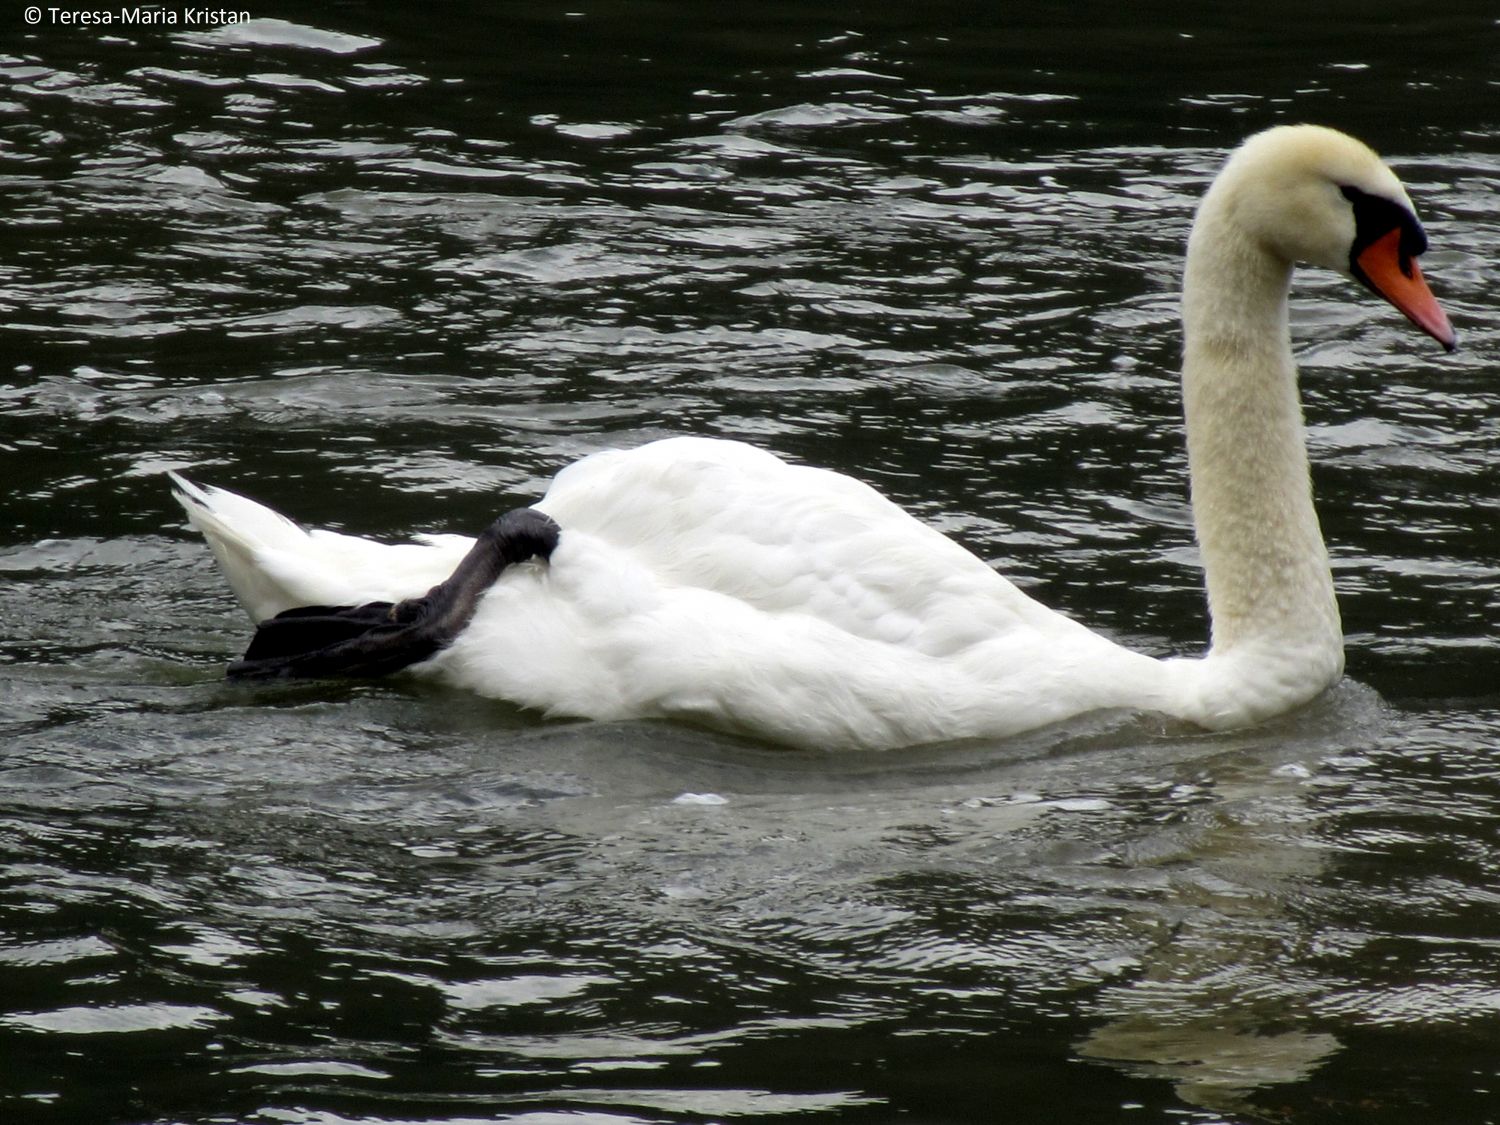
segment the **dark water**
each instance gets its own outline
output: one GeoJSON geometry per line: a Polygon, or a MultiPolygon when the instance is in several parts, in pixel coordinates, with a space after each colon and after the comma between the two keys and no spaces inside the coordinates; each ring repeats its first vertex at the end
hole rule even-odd
{"type": "Polygon", "coordinates": [[[7,1122],[631,1125],[647,1121],[1484,1122],[1500,1120],[1500,627],[1494,246],[1500,233],[1500,30],[1493,5],[1332,4],[705,5],[576,3],[256,6],[245,28],[73,28],[0,15],[0,700],[0,1118],[7,1122]],[[1011,742],[879,756],[783,753],[668,726],[547,724],[500,704],[396,685],[241,690],[220,679],[248,629],[162,485],[168,467],[248,491],[310,522],[361,532],[473,531],[586,451],[681,432],[733,436],[860,475],[963,541],[1049,602],[1155,652],[1195,652],[1204,637],[1177,419],[1175,285],[1192,204],[1227,147],[1256,127],[1296,118],[1343,126],[1387,153],[1412,189],[1434,244],[1424,264],[1465,345],[1450,359],[1339,278],[1303,276],[1294,313],[1320,498],[1349,634],[1350,682],[1307,711],[1254,731],[1211,737],[1113,716],[1011,742]]]}

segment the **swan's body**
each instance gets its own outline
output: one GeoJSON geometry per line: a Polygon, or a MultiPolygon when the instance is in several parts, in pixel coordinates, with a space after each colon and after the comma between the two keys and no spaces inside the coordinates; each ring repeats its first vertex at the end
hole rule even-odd
{"type": "MultiPolygon", "coordinates": [[[[1302,259],[1355,274],[1449,346],[1453,336],[1411,260],[1425,244],[1400,182],[1364,145],[1329,130],[1297,126],[1261,133],[1236,152],[1204,199],[1190,240],[1185,283],[1184,395],[1195,516],[1213,619],[1212,647],[1203,658],[1161,660],[1130,651],[1034,601],[975,557],[850,477],[786,463],[742,444],[687,437],[590,457],[562,471],[537,507],[562,529],[550,558],[507,567],[479,600],[466,627],[414,672],[556,715],[602,719],[683,718],[795,745],[887,747],[954,738],[1006,735],[1104,707],[1163,712],[1212,729],[1252,723],[1303,704],[1337,681],[1344,667],[1339,616],[1311,492],[1285,305],[1292,263],[1302,259]]],[[[441,535],[398,547],[300,527],[240,496],[179,482],[184,505],[256,622],[294,607],[411,599],[447,577],[474,542],[441,535]]]]}

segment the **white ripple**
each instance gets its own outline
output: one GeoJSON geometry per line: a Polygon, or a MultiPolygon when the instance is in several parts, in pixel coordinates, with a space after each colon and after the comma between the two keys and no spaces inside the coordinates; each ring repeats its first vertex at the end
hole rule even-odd
{"type": "Polygon", "coordinates": [[[230,1017],[206,1006],[154,1003],[93,1006],[89,1005],[60,1008],[47,1011],[15,1013],[0,1018],[0,1025],[32,1031],[80,1035],[91,1034],[115,1034],[147,1031],[201,1029],[230,1017]]]}

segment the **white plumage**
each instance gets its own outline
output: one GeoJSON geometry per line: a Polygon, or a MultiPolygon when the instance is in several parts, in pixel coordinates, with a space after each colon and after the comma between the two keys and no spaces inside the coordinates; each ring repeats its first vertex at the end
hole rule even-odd
{"type": "MultiPolygon", "coordinates": [[[[681,437],[587,458],[562,471],[537,505],[563,529],[551,559],[510,566],[483,596],[472,621],[444,651],[413,672],[555,715],[607,719],[675,717],[799,746],[890,747],[951,738],[1007,735],[1102,707],[1161,711],[1213,728],[1254,721],[1307,701],[1337,679],[1343,666],[1336,605],[1311,498],[1285,318],[1287,279],[1293,257],[1348,270],[1357,225],[1341,187],[1377,194],[1410,215],[1410,205],[1394,176],[1364,146],[1331,131],[1299,126],[1254,137],[1227,166],[1200,212],[1189,258],[1185,382],[1195,509],[1216,620],[1215,645],[1206,658],[1162,661],[1126,650],[1028,597],[970,553],[850,477],[786,462],[742,443],[681,437]],[[1267,244],[1265,223],[1275,223],[1279,245],[1267,244]]],[[[393,601],[420,595],[450,573],[474,541],[435,535],[395,547],[324,531],[308,531],[242,496],[177,480],[180,498],[254,621],[297,606],[393,601]]]]}

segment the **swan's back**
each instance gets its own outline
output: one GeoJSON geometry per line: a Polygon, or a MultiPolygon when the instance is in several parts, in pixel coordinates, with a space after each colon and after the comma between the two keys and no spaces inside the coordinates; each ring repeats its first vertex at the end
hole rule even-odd
{"type": "Polygon", "coordinates": [[[564,528],[588,532],[627,554],[664,583],[707,589],[769,613],[809,615],[857,636],[936,656],[949,655],[1017,629],[1065,633],[1081,627],[1034,601],[966,549],[909,515],[869,486],[836,472],[788,463],[764,451],[740,443],[679,437],[632,450],[597,454],[564,469],[539,505],[564,528]]]}

